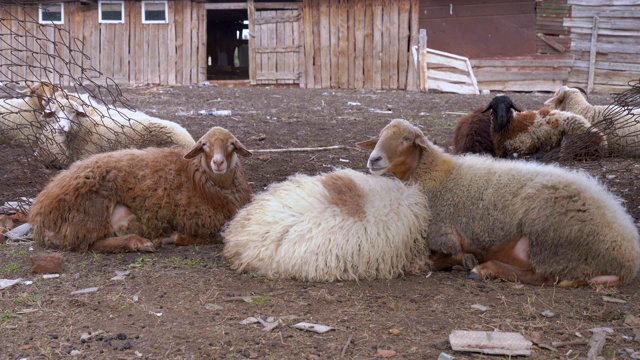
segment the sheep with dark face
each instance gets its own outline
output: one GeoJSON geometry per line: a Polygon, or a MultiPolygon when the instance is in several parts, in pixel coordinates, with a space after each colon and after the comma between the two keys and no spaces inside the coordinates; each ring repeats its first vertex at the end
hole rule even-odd
{"type": "Polygon", "coordinates": [[[219,242],[219,230],[251,199],[252,193],[237,155],[252,156],[250,152],[226,129],[215,127],[210,130],[190,149],[177,147],[167,148],[149,148],[141,150],[123,150],[99,154],[75,163],[68,169],[61,172],[38,194],[30,210],[29,221],[34,230],[34,239],[40,246],[66,250],[103,252],[152,251],[161,239],[181,245],[219,242]]]}
{"type": "Polygon", "coordinates": [[[499,95],[494,97],[483,112],[491,112],[491,132],[496,153],[499,157],[540,155],[562,146],[564,141],[568,139],[572,145],[583,143],[584,149],[579,149],[579,154],[601,153],[606,152],[607,144],[606,137],[598,129],[593,129],[585,118],[579,115],[567,112],[543,108],[537,111],[521,111],[507,95],[499,95]],[[573,138],[579,139],[579,141],[571,140],[573,138]]]}
{"type": "Polygon", "coordinates": [[[372,150],[367,165],[372,173],[379,175],[390,173],[407,183],[418,185],[427,196],[432,216],[428,229],[427,240],[432,253],[451,258],[452,263],[464,264],[465,254],[472,254],[479,263],[471,272],[483,277],[493,277],[533,284],[557,284],[561,286],[575,286],[589,284],[627,284],[636,276],[640,265],[640,236],[632,218],[620,203],[619,199],[609,192],[594,178],[583,172],[564,169],[558,166],[498,159],[475,155],[455,156],[449,155],[429,141],[420,129],[403,120],[394,120],[382,130],[379,137],[357,144],[362,148],[372,150]]]}

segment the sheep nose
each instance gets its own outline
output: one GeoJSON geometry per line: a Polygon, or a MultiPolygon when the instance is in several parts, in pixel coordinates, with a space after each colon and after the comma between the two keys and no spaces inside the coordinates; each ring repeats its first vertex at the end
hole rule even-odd
{"type": "Polygon", "coordinates": [[[382,156],[374,156],[369,158],[369,164],[372,165],[373,165],[380,162],[382,160],[382,156]]]}
{"type": "Polygon", "coordinates": [[[217,169],[221,168],[224,164],[224,159],[213,159],[213,162],[217,169]]]}

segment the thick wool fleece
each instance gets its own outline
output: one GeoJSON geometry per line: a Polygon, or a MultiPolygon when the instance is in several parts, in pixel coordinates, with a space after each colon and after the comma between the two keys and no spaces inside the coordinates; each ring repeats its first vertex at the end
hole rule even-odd
{"type": "Polygon", "coordinates": [[[223,232],[224,246],[223,254],[228,260],[232,268],[239,271],[254,272],[272,278],[289,278],[310,281],[328,281],[370,279],[389,279],[406,273],[415,274],[430,268],[429,253],[424,238],[430,215],[425,196],[415,187],[407,186],[394,179],[367,175],[351,170],[340,170],[335,172],[316,176],[298,175],[292,176],[283,182],[273,184],[265,191],[255,196],[254,200],[240,211],[223,232]]]}

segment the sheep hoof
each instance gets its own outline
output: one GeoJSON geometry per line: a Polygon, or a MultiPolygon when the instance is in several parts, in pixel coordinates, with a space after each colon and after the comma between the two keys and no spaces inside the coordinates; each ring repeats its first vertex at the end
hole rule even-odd
{"type": "Polygon", "coordinates": [[[475,268],[473,269],[465,276],[469,279],[478,280],[482,280],[482,276],[476,272],[475,268]]]}
{"type": "Polygon", "coordinates": [[[132,251],[147,252],[155,252],[155,247],[153,243],[149,240],[145,238],[139,236],[133,235],[135,236],[130,237],[127,241],[129,247],[132,251]]]}
{"type": "Polygon", "coordinates": [[[464,254],[463,265],[465,269],[470,270],[474,269],[479,263],[476,257],[472,254],[464,254]]]}

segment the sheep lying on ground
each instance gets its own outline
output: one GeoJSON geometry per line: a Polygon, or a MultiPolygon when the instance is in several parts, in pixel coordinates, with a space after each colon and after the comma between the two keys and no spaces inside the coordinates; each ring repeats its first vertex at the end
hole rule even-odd
{"type": "Polygon", "coordinates": [[[472,273],[484,277],[493,277],[533,284],[557,284],[561,286],[575,286],[587,284],[606,284],[613,285],[630,283],[640,268],[640,248],[638,231],[632,219],[615,196],[610,193],[595,179],[583,172],[566,170],[556,166],[495,159],[484,156],[470,155],[456,157],[447,154],[429,141],[418,128],[403,120],[394,120],[381,131],[379,139],[373,139],[357,144],[363,148],[372,150],[367,165],[373,174],[390,173],[409,184],[417,184],[427,196],[432,215],[427,236],[429,246],[434,254],[449,255],[454,263],[464,264],[464,254],[471,254],[481,263],[473,268],[472,273]]]}
{"type": "Polygon", "coordinates": [[[460,119],[454,128],[453,149],[453,153],[458,154],[468,153],[483,154],[488,154],[495,157],[495,150],[491,133],[491,114],[483,112],[484,107],[480,107],[460,119]]]}
{"type": "Polygon", "coordinates": [[[516,156],[520,157],[538,154],[543,154],[561,146],[566,137],[573,148],[578,143],[582,148],[572,150],[577,154],[566,154],[571,156],[576,155],[581,155],[589,156],[594,153],[598,154],[606,152],[607,144],[606,138],[600,131],[592,128],[587,120],[581,116],[573,113],[543,108],[537,111],[521,111],[507,95],[497,95],[482,112],[491,112],[491,132],[496,153],[500,157],[516,156]],[[580,140],[571,140],[572,136],[580,140]]]}
{"type": "Polygon", "coordinates": [[[608,148],[611,155],[637,158],[640,157],[640,109],[629,109],[614,105],[591,105],[579,89],[562,86],[555,92],[553,97],[547,100],[544,104],[555,109],[571,112],[585,117],[594,127],[602,132],[606,135],[609,144],[608,148]]]}
{"type": "Polygon", "coordinates": [[[156,118],[140,112],[100,105],[94,102],[90,104],[82,98],[60,91],[55,94],[55,100],[50,103],[44,116],[51,121],[50,132],[41,139],[39,154],[45,163],[53,167],[65,167],[74,161],[86,158],[91,155],[103,152],[129,148],[141,148],[153,146],[159,147],[177,145],[184,147],[191,147],[196,143],[188,131],[176,123],[156,118]]]}
{"type": "Polygon", "coordinates": [[[430,215],[425,197],[417,188],[403,185],[400,181],[363,174],[352,170],[339,170],[334,172],[316,176],[296,175],[283,182],[270,185],[267,190],[255,196],[254,200],[240,211],[223,232],[224,246],[223,254],[228,260],[232,268],[239,271],[252,272],[272,278],[290,278],[308,281],[324,281],[372,279],[378,278],[389,279],[406,273],[416,274],[430,267],[424,234],[430,215]]]}
{"type": "Polygon", "coordinates": [[[66,250],[103,252],[154,251],[154,241],[170,236],[169,241],[181,245],[219,241],[219,230],[244,205],[250,201],[252,193],[237,155],[248,157],[252,155],[228,130],[214,126],[190,150],[179,147],[123,150],[95,155],[85,160],[79,161],[57,175],[37,196],[30,210],[29,220],[34,230],[34,239],[39,245],[66,250]]]}
{"type": "Polygon", "coordinates": [[[29,146],[33,147],[37,142],[38,137],[43,133],[43,124],[41,120],[42,113],[56,90],[54,86],[47,82],[26,82],[27,88],[20,93],[25,94],[25,98],[20,98],[4,99],[0,100],[0,144],[6,144],[11,143],[22,146],[29,146]]]}

